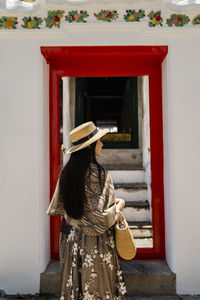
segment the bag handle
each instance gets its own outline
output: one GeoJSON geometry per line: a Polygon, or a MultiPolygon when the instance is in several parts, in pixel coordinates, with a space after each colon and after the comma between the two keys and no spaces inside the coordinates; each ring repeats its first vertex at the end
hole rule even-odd
{"type": "Polygon", "coordinates": [[[119,216],[117,220],[117,224],[119,224],[119,222],[121,222],[125,227],[127,223],[125,218],[122,212],[119,210],[119,216]]]}

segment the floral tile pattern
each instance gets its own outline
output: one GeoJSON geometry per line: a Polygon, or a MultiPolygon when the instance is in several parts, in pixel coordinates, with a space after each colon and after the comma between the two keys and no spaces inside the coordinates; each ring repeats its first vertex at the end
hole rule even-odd
{"type": "Polygon", "coordinates": [[[118,18],[118,14],[116,10],[101,10],[100,12],[96,13],[94,13],[94,16],[98,19],[96,20],[101,20],[107,22],[112,22],[112,21],[117,19],[118,18]]]}
{"type": "Polygon", "coordinates": [[[86,10],[83,11],[82,9],[79,14],[77,10],[72,10],[74,11],[70,11],[69,10],[68,15],[65,16],[65,20],[69,22],[70,23],[75,22],[79,23],[83,22],[81,23],[88,22],[84,19],[87,18],[89,16],[86,10]]]}
{"type": "MultiPolygon", "coordinates": [[[[163,27],[182,27],[188,24],[192,27],[195,25],[200,25],[200,13],[190,19],[190,15],[173,13],[167,18],[163,19],[161,10],[151,10],[147,15],[148,18],[144,18],[146,17],[145,10],[141,8],[137,10],[135,9],[130,9],[124,10],[120,16],[117,10],[113,10],[103,9],[93,13],[93,21],[92,16],[88,19],[89,16],[88,11],[83,9],[79,10],[74,9],[70,11],[64,16],[66,10],[49,10],[46,19],[38,16],[25,16],[21,18],[22,23],[21,27],[27,29],[39,29],[47,27],[48,28],[60,28],[61,22],[78,23],[95,22],[95,18],[99,24],[99,21],[106,22],[111,22],[115,21],[119,19],[119,23],[134,22],[141,22],[147,26],[152,27],[160,26],[163,27]]],[[[0,29],[16,29],[17,27],[18,21],[17,17],[11,16],[0,16],[0,29]]],[[[34,2],[34,0],[19,0],[22,2],[34,2]]],[[[36,3],[39,0],[35,0],[36,3]]]]}
{"type": "Polygon", "coordinates": [[[192,24],[195,25],[200,25],[200,14],[197,15],[197,17],[196,15],[192,21],[192,24]]]}
{"type": "Polygon", "coordinates": [[[44,19],[46,23],[46,27],[50,28],[54,27],[58,27],[59,29],[61,20],[63,18],[65,11],[63,10],[54,10],[52,11],[48,11],[48,15],[46,19],[45,17],[44,19]]]}
{"type": "Polygon", "coordinates": [[[173,25],[177,27],[182,27],[189,23],[190,19],[188,18],[190,17],[184,14],[172,14],[170,18],[166,20],[166,24],[170,27],[174,26],[173,25]]]}
{"type": "Polygon", "coordinates": [[[4,16],[0,18],[0,28],[11,29],[16,29],[16,25],[18,24],[17,17],[8,17],[4,16]]]}
{"type": "Polygon", "coordinates": [[[43,21],[43,19],[39,17],[32,17],[34,18],[29,17],[25,17],[22,19],[24,23],[25,24],[21,25],[21,26],[26,29],[40,29],[40,27],[38,26],[42,25],[43,21]]]}
{"type": "Polygon", "coordinates": [[[149,20],[148,26],[149,25],[150,27],[154,27],[159,25],[162,26],[163,26],[163,18],[161,16],[161,11],[158,11],[154,12],[153,10],[148,14],[149,20]]]}
{"type": "Polygon", "coordinates": [[[134,8],[133,10],[129,9],[130,10],[126,10],[126,14],[124,16],[124,20],[127,22],[139,22],[140,20],[141,19],[145,17],[145,11],[141,9],[138,11],[137,12],[134,8]]]}

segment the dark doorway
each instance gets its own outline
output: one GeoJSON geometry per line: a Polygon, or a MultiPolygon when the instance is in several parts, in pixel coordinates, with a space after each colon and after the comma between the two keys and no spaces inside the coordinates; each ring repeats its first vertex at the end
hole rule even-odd
{"type": "Polygon", "coordinates": [[[89,77],[87,78],[76,78],[76,93],[75,116],[75,125],[77,126],[88,121],[93,121],[98,128],[109,128],[109,133],[102,139],[106,148],[138,148],[138,104],[137,81],[137,77],[89,77]]]}

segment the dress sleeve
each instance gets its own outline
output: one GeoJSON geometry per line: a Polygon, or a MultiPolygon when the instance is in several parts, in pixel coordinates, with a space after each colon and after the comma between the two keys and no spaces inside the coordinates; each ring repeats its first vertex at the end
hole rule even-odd
{"type": "Polygon", "coordinates": [[[70,217],[65,212],[63,203],[59,197],[59,179],[58,181],[51,201],[46,214],[53,216],[64,216],[67,224],[78,228],[83,231],[86,235],[91,236],[97,236],[102,234],[115,224],[118,217],[118,213],[116,212],[115,193],[114,188],[110,174],[106,171],[105,181],[103,191],[100,187],[98,175],[93,173],[90,178],[90,188],[86,187],[86,197],[87,201],[84,207],[84,214],[81,219],[77,220],[70,217]]]}
{"type": "Polygon", "coordinates": [[[91,189],[85,194],[88,195],[87,203],[85,206],[84,213],[83,217],[79,221],[78,227],[87,235],[92,236],[97,236],[102,234],[106,231],[112,226],[114,225],[118,217],[118,213],[116,212],[115,193],[114,188],[110,174],[107,171],[106,175],[105,182],[103,190],[99,195],[98,190],[99,180],[97,180],[91,176],[91,189]]]}
{"type": "Polygon", "coordinates": [[[64,216],[64,206],[62,201],[60,200],[59,195],[59,179],[58,182],[57,182],[55,190],[52,198],[50,204],[46,213],[49,215],[54,216],[64,216]]]}
{"type": "Polygon", "coordinates": [[[98,236],[102,234],[115,224],[116,221],[118,217],[118,215],[116,212],[116,204],[113,204],[110,208],[101,213],[97,211],[92,212],[86,216],[82,217],[82,218],[78,227],[87,235],[90,236],[98,236]]]}

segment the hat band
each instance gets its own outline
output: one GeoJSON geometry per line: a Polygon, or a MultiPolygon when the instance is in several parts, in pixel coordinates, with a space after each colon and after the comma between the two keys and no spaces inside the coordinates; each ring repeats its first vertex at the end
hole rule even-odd
{"type": "Polygon", "coordinates": [[[81,144],[87,141],[95,135],[98,131],[97,127],[92,133],[87,136],[86,136],[83,138],[82,138],[79,140],[75,142],[73,142],[73,145],[76,145],[81,144]]]}

